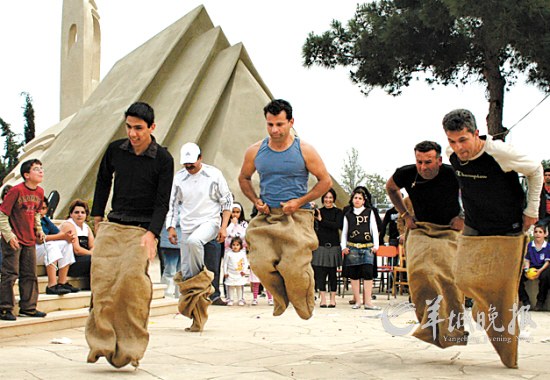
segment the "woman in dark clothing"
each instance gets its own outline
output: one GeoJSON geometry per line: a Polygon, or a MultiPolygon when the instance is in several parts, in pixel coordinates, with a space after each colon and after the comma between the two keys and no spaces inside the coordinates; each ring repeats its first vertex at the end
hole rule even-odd
{"type": "Polygon", "coordinates": [[[320,208],[315,211],[315,217],[318,225],[317,234],[319,245],[318,249],[313,252],[312,266],[314,271],[316,287],[320,290],[320,307],[325,308],[325,307],[334,308],[336,304],[337,274],[337,268],[342,265],[342,258],[340,246],[339,230],[342,228],[343,218],[343,212],[334,205],[336,198],[336,193],[332,188],[327,193],[323,195],[322,199],[324,207],[320,208]],[[327,306],[326,292],[327,276],[328,280],[330,293],[330,302],[327,306]]]}

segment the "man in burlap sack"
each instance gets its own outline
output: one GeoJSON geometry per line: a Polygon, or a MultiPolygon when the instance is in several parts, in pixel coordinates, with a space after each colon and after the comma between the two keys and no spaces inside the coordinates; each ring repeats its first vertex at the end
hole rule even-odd
{"type": "Polygon", "coordinates": [[[92,301],[86,327],[86,337],[90,350],[87,362],[96,362],[100,356],[105,356],[109,363],[118,368],[130,364],[137,366],[146,349],[149,338],[147,328],[152,292],[152,284],[147,272],[148,260],[153,260],[156,254],[158,238],[166,216],[174,168],[173,159],[169,152],[156,142],[152,134],[155,129],[154,110],[146,103],[138,102],[131,105],[125,113],[125,124],[128,138],[115,141],[109,145],[101,161],[98,173],[92,211],[96,234],[94,254],[91,269],[92,301]],[[102,222],[114,175],[114,183],[111,212],[107,215],[109,222],[102,222]]]}
{"type": "Polygon", "coordinates": [[[214,274],[205,267],[205,252],[204,245],[216,238],[218,242],[224,242],[227,235],[226,229],[231,215],[231,207],[233,200],[228,184],[220,170],[212,166],[203,163],[200,149],[195,143],[187,143],[182,146],[180,153],[180,163],[184,166],[174,176],[170,198],[169,209],[166,219],[166,224],[169,239],[172,244],[179,244],[175,227],[179,222],[181,229],[181,239],[180,243],[181,257],[181,271],[174,278],[175,283],[179,286],[180,295],[178,309],[184,315],[193,320],[192,326],[185,330],[192,332],[202,332],[208,317],[207,308],[212,302],[209,297],[214,291],[212,284],[214,274]]]}
{"type": "Polygon", "coordinates": [[[247,149],[239,178],[241,190],[253,203],[258,211],[258,215],[249,224],[246,235],[249,251],[249,259],[251,268],[274,298],[274,316],[281,315],[291,302],[300,317],[307,320],[311,317],[314,306],[314,278],[311,264],[312,252],[319,245],[314,229],[314,218],[309,202],[318,198],[328,191],[333,183],[320,156],[313,147],[297,137],[292,129],[294,121],[291,106],[286,100],[278,99],[269,103],[264,109],[269,137],[254,144],[247,149]],[[260,197],[252,185],[252,176],[257,170],[260,177],[260,197]],[[312,189],[308,192],[308,178],[310,172],[319,180],[312,189]]]}
{"type": "Polygon", "coordinates": [[[410,294],[420,324],[413,334],[416,338],[443,348],[467,343],[467,334],[462,326],[456,326],[457,318],[463,311],[464,296],[454,282],[453,265],[456,258],[457,238],[464,224],[459,201],[459,186],[451,166],[442,163],[441,146],[433,141],[424,141],[417,144],[414,149],[416,161],[416,165],[409,165],[398,168],[386,184],[387,193],[406,224],[408,235],[406,239],[407,267],[410,294]],[[411,200],[415,215],[408,212],[400,191],[404,187],[411,200]],[[441,321],[434,326],[431,322],[434,318],[432,314],[433,308],[437,313],[437,319],[441,321]],[[454,315],[454,324],[450,327],[451,315],[454,315]]]}
{"type": "Polygon", "coordinates": [[[463,232],[458,241],[457,258],[454,271],[457,285],[466,296],[474,300],[472,314],[484,329],[503,363],[510,368],[518,368],[517,358],[519,327],[517,322],[518,290],[523,259],[528,240],[525,231],[537,221],[543,177],[541,164],[523,154],[504,142],[480,135],[473,115],[469,110],[459,109],[446,114],[442,123],[450,146],[447,152],[459,182],[465,214],[465,224],[463,232]],[[528,187],[527,198],[520,183],[518,173],[525,175],[528,187]]]}

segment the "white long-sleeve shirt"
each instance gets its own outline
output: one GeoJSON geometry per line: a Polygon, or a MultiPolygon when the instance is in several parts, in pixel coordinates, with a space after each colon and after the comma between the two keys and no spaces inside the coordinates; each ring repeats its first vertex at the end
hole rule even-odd
{"type": "Polygon", "coordinates": [[[233,198],[227,183],[221,171],[210,165],[202,164],[201,170],[195,174],[189,174],[185,168],[180,170],[175,174],[172,187],[170,199],[169,208],[166,219],[166,228],[172,227],[176,227],[179,211],[179,221],[182,232],[187,233],[193,231],[198,226],[206,222],[213,222],[220,226],[221,220],[220,212],[230,210],[233,202],[233,198]]]}

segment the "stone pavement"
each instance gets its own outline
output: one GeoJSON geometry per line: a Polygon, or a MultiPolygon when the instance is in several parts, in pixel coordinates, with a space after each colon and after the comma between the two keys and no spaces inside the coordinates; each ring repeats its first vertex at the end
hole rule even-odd
{"type": "MultiPolygon", "coordinates": [[[[273,317],[265,298],[261,298],[258,306],[210,307],[210,318],[203,333],[188,333],[183,330],[191,323],[188,319],[177,314],[151,318],[149,323],[150,341],[147,351],[137,370],[129,366],[118,370],[110,366],[103,358],[94,364],[86,364],[87,348],[83,327],[0,340],[0,373],[4,379],[102,379],[106,377],[124,379],[388,379],[517,379],[550,379],[548,359],[550,352],[550,313],[542,312],[529,314],[538,327],[527,327],[524,333],[527,340],[520,342],[520,368],[516,370],[504,367],[482,331],[472,331],[470,345],[442,350],[419,341],[410,336],[392,336],[383,328],[379,311],[352,310],[348,304],[349,296],[337,298],[338,306],[333,309],[316,308],[314,316],[308,321],[301,320],[291,307],[281,317],[273,317]],[[54,338],[68,338],[70,342],[63,344],[52,344],[54,338]]],[[[391,319],[393,325],[404,328],[412,325],[414,317],[412,311],[391,319]]],[[[405,296],[388,302],[382,294],[375,303],[381,307],[406,301],[405,296]]]]}

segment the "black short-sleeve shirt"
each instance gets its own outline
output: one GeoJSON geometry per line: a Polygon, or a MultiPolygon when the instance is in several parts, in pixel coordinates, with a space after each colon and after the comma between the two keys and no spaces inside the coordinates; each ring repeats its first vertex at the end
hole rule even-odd
{"type": "Polygon", "coordinates": [[[427,180],[421,177],[418,173],[415,165],[408,165],[397,169],[393,175],[393,180],[399,188],[405,188],[412,202],[416,219],[423,222],[428,222],[440,225],[449,225],[451,220],[458,215],[460,210],[459,197],[459,185],[453,170],[450,165],[443,164],[440,168],[438,175],[431,180],[427,180]]]}

